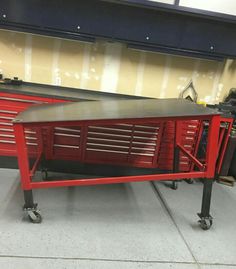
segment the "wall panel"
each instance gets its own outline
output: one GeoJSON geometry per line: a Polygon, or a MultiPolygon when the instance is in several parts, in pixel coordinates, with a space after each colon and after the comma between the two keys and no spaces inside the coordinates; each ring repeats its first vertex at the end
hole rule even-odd
{"type": "Polygon", "coordinates": [[[158,53],[141,51],[128,48],[122,44],[103,41],[98,41],[95,43],[89,43],[13,32],[0,30],[0,69],[6,78],[16,76],[26,81],[65,86],[110,92],[161,98],[166,97],[178,97],[180,92],[189,82],[192,79],[199,96],[199,100],[213,103],[221,101],[231,87],[236,87],[236,62],[232,60],[228,60],[225,62],[220,62],[176,56],[167,55],[158,53]]]}

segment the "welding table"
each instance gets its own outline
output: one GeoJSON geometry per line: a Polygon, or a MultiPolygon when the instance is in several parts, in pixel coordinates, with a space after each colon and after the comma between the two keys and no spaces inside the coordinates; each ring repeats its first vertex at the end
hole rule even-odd
{"type": "Polygon", "coordinates": [[[183,99],[145,99],[143,100],[121,100],[65,103],[44,105],[35,105],[20,113],[13,121],[14,132],[16,141],[21,179],[21,185],[24,192],[25,203],[24,208],[33,223],[41,222],[41,215],[33,199],[32,189],[66,186],[75,186],[120,183],[143,181],[174,181],[187,178],[202,178],[204,183],[201,212],[199,214],[201,228],[208,229],[212,226],[212,218],[210,214],[210,207],[212,187],[214,176],[218,148],[220,124],[220,114],[215,110],[198,105],[183,99]],[[158,168],[162,139],[165,134],[164,125],[170,122],[174,124],[174,137],[169,143],[173,148],[173,167],[171,171],[159,172],[152,174],[141,174],[137,175],[58,180],[48,181],[34,181],[33,177],[42,159],[46,161],[51,159],[74,160],[84,163],[112,164],[117,165],[152,168],[158,168]],[[198,160],[196,152],[191,152],[183,144],[183,130],[187,121],[206,121],[209,125],[205,161],[198,160]],[[193,165],[194,169],[186,171],[180,169],[180,156],[185,156],[193,165]],[[36,144],[29,140],[29,133],[34,133],[36,144]],[[62,138],[67,138],[67,146],[59,145],[62,138]],[[33,158],[35,163],[31,166],[28,161],[33,158]],[[63,131],[65,137],[59,134],[63,131]]]}

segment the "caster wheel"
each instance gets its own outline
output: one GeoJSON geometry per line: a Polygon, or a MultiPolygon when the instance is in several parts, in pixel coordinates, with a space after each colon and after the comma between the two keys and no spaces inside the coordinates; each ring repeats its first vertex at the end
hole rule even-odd
{"type": "Polygon", "coordinates": [[[47,181],[48,179],[48,170],[46,169],[42,169],[42,171],[41,172],[43,181],[47,181]]]}
{"type": "Polygon", "coordinates": [[[173,180],[171,187],[171,189],[176,190],[178,189],[178,182],[174,181],[173,180]]]}
{"type": "Polygon", "coordinates": [[[187,182],[185,183],[192,184],[194,183],[194,180],[192,179],[186,179],[185,181],[187,182]]]}
{"type": "Polygon", "coordinates": [[[204,219],[199,220],[200,226],[203,230],[209,230],[211,227],[213,222],[212,219],[206,218],[207,219],[202,218],[204,219]]]}
{"type": "Polygon", "coordinates": [[[40,213],[38,212],[40,211],[34,210],[30,211],[28,211],[28,217],[30,221],[30,222],[35,223],[41,223],[42,221],[42,217],[40,213]]]}

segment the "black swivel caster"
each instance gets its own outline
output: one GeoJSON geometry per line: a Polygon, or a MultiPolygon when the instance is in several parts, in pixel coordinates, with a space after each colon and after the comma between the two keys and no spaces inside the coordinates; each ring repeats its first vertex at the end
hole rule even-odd
{"type": "Polygon", "coordinates": [[[48,170],[45,168],[41,170],[42,177],[43,181],[47,181],[48,179],[48,170]]]}
{"type": "Polygon", "coordinates": [[[24,211],[25,211],[31,223],[41,223],[42,221],[42,215],[41,217],[40,211],[41,210],[37,209],[37,204],[35,204],[33,208],[28,208],[24,207],[24,211]]]}
{"type": "Polygon", "coordinates": [[[33,211],[28,211],[28,217],[30,221],[30,222],[35,223],[41,223],[42,221],[42,217],[38,210],[31,210],[33,211]]]}
{"type": "Polygon", "coordinates": [[[191,179],[185,179],[185,182],[189,184],[193,184],[194,182],[194,180],[190,178],[191,179]]]}
{"type": "Polygon", "coordinates": [[[171,188],[171,189],[176,190],[178,189],[178,182],[177,181],[172,181],[171,188]]]}
{"type": "Polygon", "coordinates": [[[209,230],[211,227],[213,223],[213,222],[212,218],[201,218],[201,220],[199,220],[200,227],[204,230],[209,230]]]}

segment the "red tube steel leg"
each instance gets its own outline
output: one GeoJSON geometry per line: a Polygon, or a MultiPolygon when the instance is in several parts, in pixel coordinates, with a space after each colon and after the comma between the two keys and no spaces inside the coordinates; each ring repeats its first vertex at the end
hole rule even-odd
{"type": "Polygon", "coordinates": [[[29,162],[27,149],[27,145],[24,133],[24,129],[23,125],[19,123],[20,124],[14,124],[14,131],[16,142],[18,155],[20,155],[20,158],[18,158],[18,163],[20,171],[22,188],[24,192],[24,201],[25,199],[24,210],[26,211],[31,222],[35,223],[39,223],[42,221],[42,217],[37,209],[37,204],[34,203],[33,199],[33,195],[31,185],[31,179],[29,162]]]}
{"type": "Polygon", "coordinates": [[[16,143],[17,151],[19,156],[18,161],[19,171],[20,169],[21,181],[22,189],[25,190],[30,190],[31,188],[30,184],[31,180],[30,173],[30,169],[28,156],[27,147],[26,141],[24,133],[24,128],[22,124],[14,124],[14,131],[16,143]]]}
{"type": "Polygon", "coordinates": [[[212,179],[215,175],[215,170],[217,158],[218,148],[218,140],[220,128],[220,115],[216,115],[218,116],[213,116],[210,122],[209,127],[207,144],[206,161],[206,168],[207,166],[206,173],[206,178],[212,179]]]}

